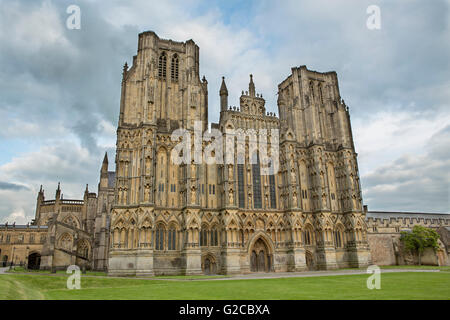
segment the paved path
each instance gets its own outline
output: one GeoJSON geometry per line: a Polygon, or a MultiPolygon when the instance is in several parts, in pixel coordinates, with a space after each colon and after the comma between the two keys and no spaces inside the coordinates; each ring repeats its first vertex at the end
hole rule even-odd
{"type": "Polygon", "coordinates": [[[6,271],[10,268],[8,267],[3,267],[1,268],[0,269],[0,274],[6,273],[4,272],[6,271]]]}
{"type": "MultiPolygon", "coordinates": [[[[225,278],[197,279],[200,280],[236,280],[259,279],[284,278],[301,277],[312,277],[325,276],[346,275],[350,275],[367,274],[367,270],[338,270],[336,271],[322,271],[300,272],[288,272],[266,273],[253,273],[249,274],[232,276],[225,278]]],[[[440,270],[435,270],[403,269],[381,269],[382,273],[409,272],[440,272],[440,270]]]]}
{"type": "MultiPolygon", "coordinates": [[[[168,278],[160,277],[111,277],[105,276],[83,275],[81,277],[117,278],[123,279],[125,278],[130,279],[151,280],[174,281],[212,281],[235,280],[265,279],[280,278],[309,277],[332,276],[367,274],[366,269],[358,269],[352,270],[319,271],[299,272],[255,273],[241,275],[232,275],[214,278],[195,278],[187,279],[166,277],[168,278]]],[[[381,269],[381,273],[420,272],[441,272],[437,269],[381,269]]],[[[65,274],[57,273],[52,274],[50,273],[25,273],[27,272],[21,273],[17,272],[12,274],[30,275],[53,276],[66,276],[65,274]]],[[[5,273],[5,271],[9,269],[9,267],[4,268],[0,268],[0,275],[5,273]]]]}

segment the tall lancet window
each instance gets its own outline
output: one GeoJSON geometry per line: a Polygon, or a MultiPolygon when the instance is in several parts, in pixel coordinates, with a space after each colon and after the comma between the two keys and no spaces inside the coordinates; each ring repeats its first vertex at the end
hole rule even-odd
{"type": "Polygon", "coordinates": [[[319,95],[320,103],[322,104],[324,103],[323,98],[323,94],[322,87],[320,84],[318,87],[319,91],[319,95]]]}
{"type": "Polygon", "coordinates": [[[261,191],[261,182],[260,167],[259,154],[254,152],[253,157],[252,171],[253,181],[254,205],[254,208],[261,208],[262,206],[261,191]]]}
{"type": "Polygon", "coordinates": [[[166,70],[167,60],[166,53],[164,52],[160,55],[159,59],[158,72],[158,76],[164,78],[166,77],[166,70]]]}
{"type": "Polygon", "coordinates": [[[244,175],[244,164],[239,164],[237,165],[238,181],[238,191],[239,207],[241,208],[245,208],[245,194],[244,175]]]}
{"type": "Polygon", "coordinates": [[[270,206],[272,209],[276,209],[276,192],[275,181],[275,177],[272,173],[272,175],[269,175],[270,197],[270,206]]]}
{"type": "Polygon", "coordinates": [[[311,100],[314,100],[314,95],[315,97],[313,84],[312,80],[309,85],[310,92],[311,96],[311,100]]]}
{"type": "Polygon", "coordinates": [[[179,67],[179,60],[177,54],[174,54],[172,58],[171,65],[171,80],[174,81],[178,81],[179,67]]]}

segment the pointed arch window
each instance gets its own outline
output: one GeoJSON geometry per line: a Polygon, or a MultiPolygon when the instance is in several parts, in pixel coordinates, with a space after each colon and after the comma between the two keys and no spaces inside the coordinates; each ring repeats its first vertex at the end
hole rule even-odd
{"type": "Polygon", "coordinates": [[[341,232],[340,230],[336,230],[335,233],[335,245],[337,248],[341,248],[342,246],[342,239],[341,232]]]}
{"type": "Polygon", "coordinates": [[[164,243],[165,231],[164,226],[160,225],[159,225],[156,230],[155,241],[155,250],[164,250],[164,243]]]}
{"type": "Polygon", "coordinates": [[[167,57],[165,52],[162,52],[162,53],[159,58],[158,71],[158,76],[162,78],[164,78],[166,77],[166,73],[167,57]]]}
{"type": "Polygon", "coordinates": [[[177,55],[178,54],[174,54],[171,61],[171,80],[174,81],[178,81],[179,69],[179,59],[177,55]]]}
{"type": "Polygon", "coordinates": [[[168,232],[168,250],[176,250],[176,231],[175,227],[171,227],[168,232]]]}
{"type": "Polygon", "coordinates": [[[314,100],[315,93],[314,95],[314,88],[312,80],[309,85],[310,92],[311,96],[311,100],[314,100]]]}
{"type": "Polygon", "coordinates": [[[320,103],[322,104],[324,103],[323,98],[323,96],[322,85],[320,85],[318,86],[319,90],[319,95],[320,103]]]}
{"type": "Polygon", "coordinates": [[[276,209],[277,205],[276,204],[276,192],[275,181],[275,177],[272,173],[272,175],[269,175],[270,197],[270,204],[272,209],[276,209]]]}
{"type": "Polygon", "coordinates": [[[60,247],[65,250],[70,251],[72,251],[73,239],[71,235],[67,233],[66,233],[61,237],[60,242],[60,247]]]}
{"type": "Polygon", "coordinates": [[[252,155],[254,156],[252,157],[256,157],[256,162],[254,158],[253,162],[252,167],[253,187],[254,203],[254,208],[261,208],[262,206],[261,191],[261,185],[260,164],[259,155],[260,154],[256,153],[252,155]]]}
{"type": "Polygon", "coordinates": [[[86,240],[81,240],[79,244],[78,243],[77,252],[78,256],[79,256],[85,259],[88,259],[89,255],[89,245],[86,240]]]}
{"type": "Polygon", "coordinates": [[[210,245],[213,246],[218,246],[218,232],[216,227],[215,227],[211,230],[210,235],[210,245]]]}
{"type": "Polygon", "coordinates": [[[238,183],[238,194],[239,204],[239,208],[245,208],[245,193],[244,174],[244,164],[239,164],[237,165],[238,183]]]}
{"type": "Polygon", "coordinates": [[[207,228],[205,225],[200,232],[200,246],[207,246],[208,238],[208,233],[207,228]]]}
{"type": "Polygon", "coordinates": [[[312,235],[310,230],[308,228],[304,233],[304,241],[305,245],[312,245],[312,235]]]}

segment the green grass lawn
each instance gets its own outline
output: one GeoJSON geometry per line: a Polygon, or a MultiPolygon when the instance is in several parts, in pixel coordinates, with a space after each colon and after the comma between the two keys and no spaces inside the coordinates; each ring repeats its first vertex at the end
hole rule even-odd
{"type": "Polygon", "coordinates": [[[410,269],[415,270],[413,269],[428,270],[439,270],[445,272],[450,272],[450,266],[438,266],[420,265],[422,266],[416,265],[394,265],[392,266],[380,266],[381,269],[410,269]]]}
{"type": "MultiPolygon", "coordinates": [[[[49,274],[52,273],[48,270],[39,270],[25,269],[24,267],[16,266],[5,272],[10,273],[28,273],[49,274]]],[[[86,271],[86,275],[101,276],[107,276],[107,272],[97,271],[86,271]]],[[[55,272],[58,274],[67,274],[65,270],[59,270],[55,272]]]]}
{"type": "Polygon", "coordinates": [[[381,290],[369,290],[366,286],[367,275],[328,276],[293,278],[261,279],[243,280],[224,280],[182,281],[148,280],[128,278],[81,277],[81,290],[70,290],[66,289],[67,276],[28,275],[10,274],[0,275],[0,299],[195,299],[338,299],[441,299],[450,300],[450,273],[446,272],[425,273],[411,272],[403,273],[387,273],[381,275],[381,290]]]}
{"type": "MultiPolygon", "coordinates": [[[[163,276],[157,276],[149,277],[147,278],[168,279],[194,280],[202,279],[223,278],[228,278],[228,275],[169,275],[165,275],[163,276]]],[[[17,274],[17,273],[21,274],[24,273],[44,275],[45,274],[51,274],[50,270],[33,270],[24,268],[19,266],[20,267],[14,267],[11,269],[6,271],[6,273],[17,274]]],[[[99,271],[86,271],[85,275],[90,276],[97,276],[106,277],[108,273],[99,271]]],[[[63,270],[58,270],[55,274],[68,274],[63,270]]],[[[126,278],[134,278],[137,276],[126,276],[126,278]]]]}

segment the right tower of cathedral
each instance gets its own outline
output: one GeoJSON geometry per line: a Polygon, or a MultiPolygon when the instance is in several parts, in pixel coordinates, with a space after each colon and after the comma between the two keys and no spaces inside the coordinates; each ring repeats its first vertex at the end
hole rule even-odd
{"type": "Polygon", "coordinates": [[[280,117],[280,151],[283,182],[282,202],[287,206],[300,209],[303,215],[310,216],[316,232],[310,239],[303,239],[306,243],[315,241],[317,245],[316,264],[326,268],[336,265],[362,266],[369,264],[370,256],[367,241],[357,160],[352,134],[348,107],[340,96],[337,76],[336,72],[321,73],[309,70],[304,66],[292,68],[292,73],[278,87],[278,105],[280,117]]]}

